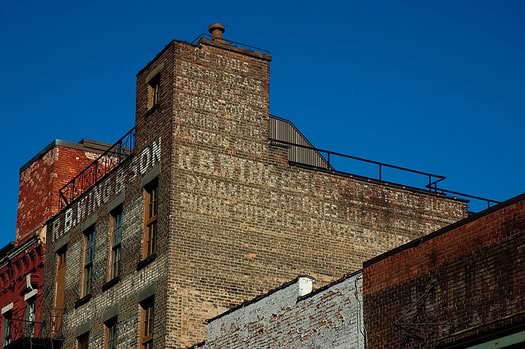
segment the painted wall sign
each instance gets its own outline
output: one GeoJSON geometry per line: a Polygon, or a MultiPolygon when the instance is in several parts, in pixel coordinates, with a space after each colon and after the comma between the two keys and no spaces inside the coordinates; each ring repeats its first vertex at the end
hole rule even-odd
{"type": "Polygon", "coordinates": [[[74,227],[82,222],[99,208],[107,203],[116,195],[122,191],[127,183],[132,181],[138,176],[143,176],[154,167],[160,164],[161,156],[161,137],[156,141],[146,147],[139,153],[135,154],[132,159],[116,169],[111,175],[107,177],[100,183],[92,188],[77,200],[69,207],[58,214],[56,218],[52,223],[52,228],[51,241],[55,241],[74,227]]]}

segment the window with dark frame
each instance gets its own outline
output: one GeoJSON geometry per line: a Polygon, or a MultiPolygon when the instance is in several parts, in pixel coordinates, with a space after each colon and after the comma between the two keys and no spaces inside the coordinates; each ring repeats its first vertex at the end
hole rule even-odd
{"type": "Polygon", "coordinates": [[[95,224],[87,229],[84,233],[84,264],[82,274],[81,299],[91,293],[91,290],[93,278],[93,263],[94,259],[95,239],[95,224]]]}
{"type": "Polygon", "coordinates": [[[158,180],[156,179],[145,187],[145,210],[144,233],[143,256],[141,257],[146,258],[150,256],[155,252],[155,248],[157,231],[158,198],[158,180]]]}
{"type": "Polygon", "coordinates": [[[155,298],[151,297],[140,303],[141,310],[140,323],[140,349],[153,349],[154,318],[154,299],[155,298]]]}
{"type": "Polygon", "coordinates": [[[78,337],[77,338],[77,349],[88,349],[89,347],[89,332],[87,332],[78,337]]]}
{"type": "Polygon", "coordinates": [[[35,297],[30,297],[27,301],[25,313],[25,323],[26,327],[25,329],[25,333],[27,337],[33,337],[35,334],[35,323],[36,319],[35,306],[36,306],[35,297]]]}
{"type": "Polygon", "coordinates": [[[148,91],[147,109],[149,110],[159,104],[160,100],[160,74],[158,74],[150,80],[147,87],[148,91]]]}
{"type": "Polygon", "coordinates": [[[111,280],[119,276],[121,271],[122,245],[123,219],[123,210],[122,205],[110,212],[111,218],[111,249],[109,261],[109,276],[108,280],[111,280]]]}
{"type": "Polygon", "coordinates": [[[117,348],[118,340],[118,321],[117,317],[115,317],[105,322],[105,349],[115,349],[117,348]]]}
{"type": "Polygon", "coordinates": [[[3,323],[2,344],[2,349],[11,343],[11,325],[12,311],[8,311],[3,314],[3,323]]]}
{"type": "Polygon", "coordinates": [[[64,290],[65,280],[66,258],[66,250],[67,249],[63,248],[57,251],[56,257],[56,261],[57,265],[56,273],[55,290],[56,288],[54,307],[52,317],[52,334],[57,335],[60,330],[61,326],[62,318],[64,311],[64,298],[65,294],[64,290]]]}

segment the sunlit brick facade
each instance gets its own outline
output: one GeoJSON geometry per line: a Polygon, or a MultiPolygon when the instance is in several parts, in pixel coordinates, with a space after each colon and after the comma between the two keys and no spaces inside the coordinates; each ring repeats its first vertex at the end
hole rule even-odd
{"type": "MultiPolygon", "coordinates": [[[[63,338],[65,348],[88,345],[93,348],[116,346],[120,348],[181,348],[203,340],[206,335],[205,321],[242,302],[275,287],[297,275],[310,274],[321,286],[361,267],[362,261],[467,216],[465,202],[411,188],[337,173],[327,166],[312,166],[291,161],[293,147],[271,138],[271,126],[277,119],[269,114],[269,70],[271,58],[268,54],[235,46],[220,37],[221,26],[212,28],[213,39],[203,39],[193,44],[174,40],[137,74],[136,128],[132,132],[133,148],[119,147],[120,162],[85,191],[73,192],[63,209],[49,221],[47,228],[47,256],[45,265],[44,320],[61,319],[55,329],[56,338],[63,338]]],[[[308,141],[289,122],[281,121],[304,143],[308,141]]],[[[323,161],[315,151],[307,156],[323,161]]],[[[111,153],[105,156],[106,160],[118,157],[111,153]]]]}

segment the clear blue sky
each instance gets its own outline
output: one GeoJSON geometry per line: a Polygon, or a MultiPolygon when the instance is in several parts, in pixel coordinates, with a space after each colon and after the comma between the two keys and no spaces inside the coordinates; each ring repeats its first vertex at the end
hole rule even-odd
{"type": "Polygon", "coordinates": [[[290,119],[319,147],[446,175],[444,187],[504,201],[524,191],[525,71],[525,1],[351,1],[252,2],[200,1],[27,1],[5,1],[0,10],[0,65],[2,80],[0,85],[2,170],[0,174],[1,194],[0,247],[14,238],[16,215],[19,167],[54,139],[77,141],[83,138],[92,138],[112,143],[134,125],[135,73],[173,38],[192,41],[213,22],[225,23],[226,38],[269,49],[273,57],[271,69],[271,112],[290,119]]]}

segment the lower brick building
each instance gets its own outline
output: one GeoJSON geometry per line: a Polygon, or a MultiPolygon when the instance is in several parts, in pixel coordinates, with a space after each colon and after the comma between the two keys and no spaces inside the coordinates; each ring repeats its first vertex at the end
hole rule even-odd
{"type": "Polygon", "coordinates": [[[467,202],[430,191],[337,171],[289,121],[269,115],[269,77],[270,55],[224,39],[222,25],[211,25],[211,36],[192,43],[174,40],[137,74],[136,126],[59,191],[63,208],[47,224],[47,256],[45,264],[44,321],[59,320],[52,332],[63,340],[65,348],[88,348],[181,348],[206,339],[206,320],[299,275],[311,275],[321,286],[338,279],[340,275],[360,269],[363,261],[467,216],[467,202]]]}
{"type": "Polygon", "coordinates": [[[51,330],[55,318],[51,317],[45,322],[42,315],[44,292],[44,265],[46,249],[46,240],[47,220],[60,211],[59,196],[60,189],[95,159],[108,147],[104,144],[90,140],[82,140],[78,143],[59,140],[55,140],[20,168],[20,175],[16,232],[16,240],[11,242],[0,250],[0,302],[1,316],[0,320],[1,347],[10,349],[23,348],[52,348],[61,345],[60,339],[53,340],[54,335],[51,330]]]}
{"type": "Polygon", "coordinates": [[[406,349],[410,348],[433,349],[520,349],[525,347],[525,193],[501,204],[408,243],[365,262],[362,270],[325,286],[315,291],[311,290],[312,278],[300,277],[267,294],[261,295],[208,321],[207,340],[190,348],[311,348],[342,349],[379,348],[406,349]]]}
{"type": "Polygon", "coordinates": [[[208,333],[206,341],[191,347],[204,349],[221,348],[298,348],[342,348],[365,349],[365,334],[363,320],[362,275],[359,271],[313,291],[312,286],[313,279],[309,277],[300,277],[269,293],[242,304],[208,321],[208,333]]]}
{"type": "Polygon", "coordinates": [[[446,227],[372,259],[364,263],[363,276],[364,317],[369,348],[517,348],[525,348],[525,193],[476,215],[446,227]]]}
{"type": "Polygon", "coordinates": [[[0,252],[0,288],[1,310],[1,341],[2,348],[18,348],[20,343],[31,337],[41,337],[42,332],[41,320],[43,281],[44,249],[43,239],[45,238],[45,232],[41,232],[18,245],[14,242],[5,246],[0,252]]]}

